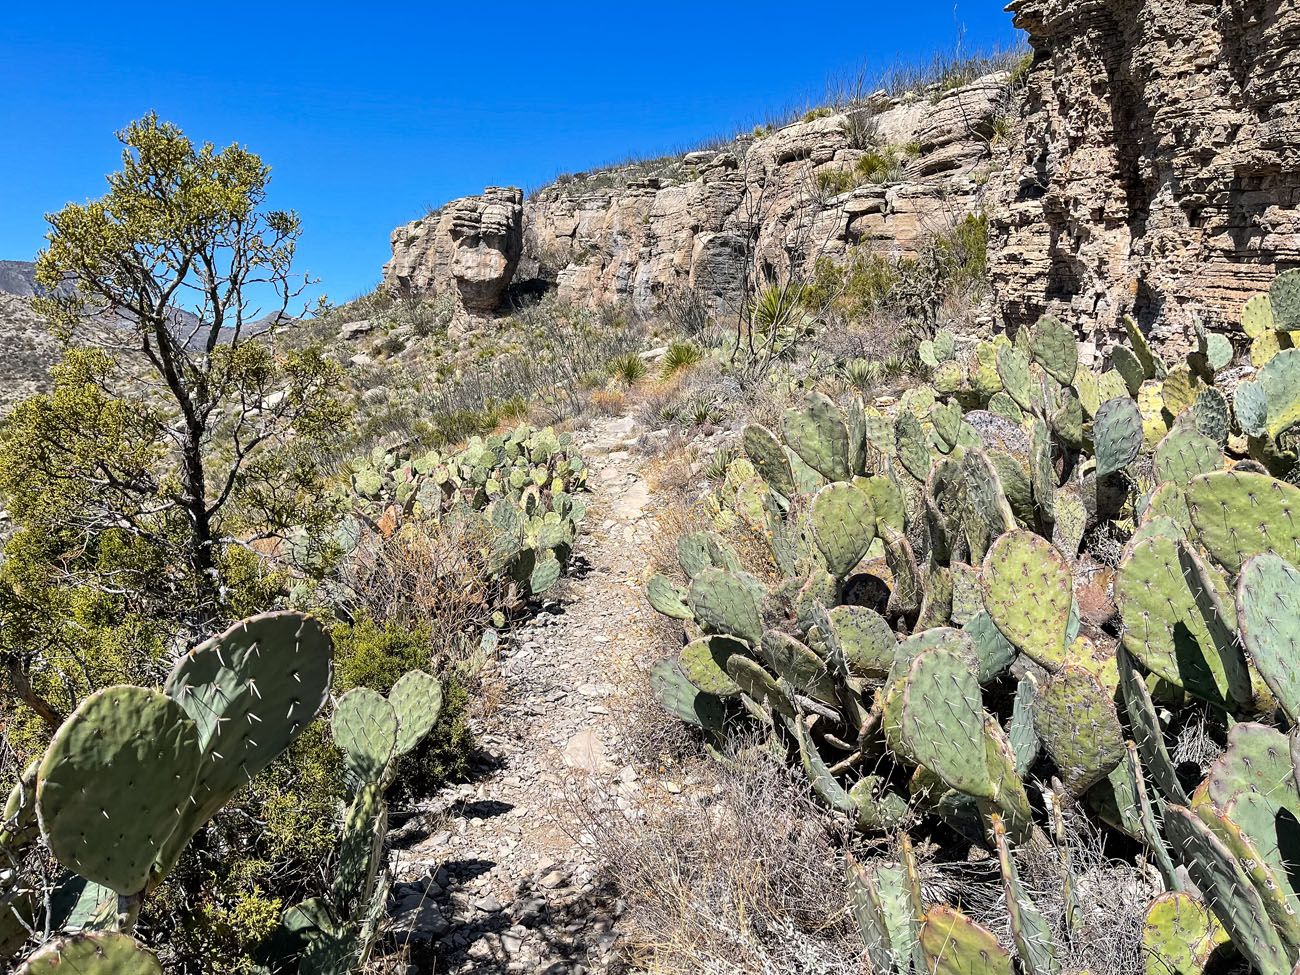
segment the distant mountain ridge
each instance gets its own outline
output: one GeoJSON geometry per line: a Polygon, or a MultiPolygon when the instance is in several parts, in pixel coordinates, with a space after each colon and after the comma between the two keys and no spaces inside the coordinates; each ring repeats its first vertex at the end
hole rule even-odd
{"type": "Polygon", "coordinates": [[[32,261],[0,260],[0,293],[28,297],[36,295],[38,291],[35,275],[36,265],[32,261]]]}

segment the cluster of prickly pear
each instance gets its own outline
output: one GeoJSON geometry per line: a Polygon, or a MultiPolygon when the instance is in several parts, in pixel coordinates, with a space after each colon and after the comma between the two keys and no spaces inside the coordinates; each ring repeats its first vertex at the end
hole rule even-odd
{"type": "MultiPolygon", "coordinates": [[[[128,685],[106,688],[87,697],[58,729],[40,762],[17,784],[7,804],[0,846],[11,857],[39,835],[62,866],[73,873],[63,883],[74,901],[63,915],[50,917],[52,929],[111,925],[130,930],[143,900],[170,872],[190,840],[237,791],[282,753],[315,716],[328,695],[332,660],[330,638],[316,620],[293,612],[262,614],[239,623],[181,657],[162,690],[128,685]]],[[[25,970],[40,971],[62,963],[77,971],[158,971],[157,963],[125,936],[89,935],[52,943],[27,960],[25,970]]],[[[35,908],[19,885],[4,892],[4,945],[11,953],[22,946],[27,930],[15,937],[9,922],[35,908]]]]}
{"type": "MultiPolygon", "coordinates": [[[[484,512],[490,529],[489,560],[495,571],[507,575],[536,595],[550,588],[560,578],[586,514],[586,504],[578,495],[586,490],[587,468],[570,434],[521,426],[508,434],[472,438],[461,451],[445,455],[434,451],[415,457],[409,447],[377,448],[366,458],[352,464],[349,498],[353,517],[388,536],[409,520],[446,518],[484,512]]],[[[359,534],[345,523],[337,540],[343,551],[355,545],[359,534]]],[[[310,564],[310,552],[305,552],[298,564],[310,564]]]]}
{"type": "Polygon", "coordinates": [[[388,813],[384,793],[392,779],[397,761],[415,747],[435,726],[442,706],[442,687],[437,679],[424,671],[410,671],[395,683],[387,698],[370,688],[354,688],[337,701],[331,724],[335,741],[341,750],[354,796],[345,813],[334,880],[328,898],[314,898],[288,909],[282,923],[299,957],[299,975],[346,975],[363,967],[376,937],[386,895],[386,886],[380,882],[384,868],[388,813]]]}
{"type": "MultiPolygon", "coordinates": [[[[921,348],[934,382],[875,405],[813,393],[775,428],[750,425],[724,485],[737,522],[768,541],[776,578],[745,566],[717,534],[689,535],[679,545],[680,574],[654,576],[647,592],[654,609],[684,623],[687,640],[679,657],[655,666],[651,683],[670,712],[716,736],[735,722],[758,722],[772,751],[803,767],[815,794],[865,833],[893,829],[927,816],[1000,849],[1021,970],[1056,971],[1035,930],[1041,923],[1018,887],[1007,841],[1037,838],[1045,803],[1034,802],[1032,781],[1052,782],[1057,797],[1143,845],[1171,893],[1151,904],[1147,919],[1148,950],[1178,971],[1195,971],[1228,940],[1262,972],[1289,972],[1300,958],[1300,892],[1292,889],[1289,849],[1300,845],[1300,800],[1282,731],[1300,719],[1300,497],[1295,428],[1300,422],[1300,348],[1292,349],[1289,329],[1300,327],[1300,272],[1288,272],[1246,310],[1256,369],[1235,367],[1232,341],[1200,330],[1183,362],[1162,360],[1132,320],[1100,371],[1083,363],[1072,330],[1054,318],[961,352],[946,332],[921,348]],[[1173,736],[1190,723],[1227,750],[1202,776],[1171,759],[1173,736]],[[1201,897],[1183,890],[1189,873],[1201,897]]],[[[958,970],[924,959],[920,913],[903,949],[880,945],[908,927],[890,914],[900,899],[879,889],[873,895],[877,969],[958,970]]],[[[974,943],[987,966],[997,944],[948,911],[935,920],[936,943],[974,943]]]]}

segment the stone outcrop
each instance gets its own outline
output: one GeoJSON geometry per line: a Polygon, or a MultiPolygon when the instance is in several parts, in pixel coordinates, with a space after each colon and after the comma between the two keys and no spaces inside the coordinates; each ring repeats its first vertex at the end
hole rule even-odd
{"type": "Polygon", "coordinates": [[[566,298],[594,305],[625,299],[646,306],[667,290],[690,287],[724,305],[735,298],[745,277],[782,279],[793,269],[806,270],[818,257],[840,258],[854,244],[865,243],[895,255],[911,255],[930,236],[950,229],[980,203],[998,152],[993,146],[994,118],[1007,107],[1007,76],[995,75],[956,91],[894,99],[880,94],[853,116],[829,112],[757,137],[745,137],[719,147],[616,170],[605,170],[559,180],[519,206],[518,191],[490,189],[482,196],[462,199],[393,233],[393,258],[385,269],[385,284],[410,294],[444,290],[454,283],[467,310],[485,314],[501,306],[509,286],[555,288],[566,298]],[[860,159],[881,150],[898,156],[902,170],[883,183],[866,182],[852,174],[860,159]],[[515,258],[513,232],[522,225],[522,256],[515,258]]]}
{"type": "Polygon", "coordinates": [[[482,195],[458,199],[426,217],[396,229],[392,236],[393,258],[384,269],[384,281],[403,294],[439,293],[454,289],[466,311],[487,313],[496,309],[511,282],[523,252],[523,200],[521,191],[515,188],[488,187],[482,195]]]}
{"type": "Polygon", "coordinates": [[[990,200],[992,268],[1001,316],[1009,327],[1024,324],[1049,311],[1070,319],[1081,333],[1106,337],[1124,314],[1133,314],[1161,343],[1183,345],[1196,321],[1215,328],[1236,327],[1245,298],[1265,288],[1276,272],[1300,265],[1300,5],[1290,0],[1016,0],[1009,7],[1036,52],[1023,107],[1024,127],[1010,166],[990,200]]]}

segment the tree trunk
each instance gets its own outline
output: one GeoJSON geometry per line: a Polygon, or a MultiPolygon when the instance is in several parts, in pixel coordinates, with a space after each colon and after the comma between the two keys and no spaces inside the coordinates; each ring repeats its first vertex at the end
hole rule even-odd
{"type": "Polygon", "coordinates": [[[202,451],[204,428],[200,422],[187,423],[187,434],[182,453],[182,475],[185,493],[184,502],[190,521],[189,558],[190,568],[193,573],[200,607],[205,613],[214,610],[220,603],[221,586],[214,553],[212,521],[207,502],[206,480],[202,451]]]}

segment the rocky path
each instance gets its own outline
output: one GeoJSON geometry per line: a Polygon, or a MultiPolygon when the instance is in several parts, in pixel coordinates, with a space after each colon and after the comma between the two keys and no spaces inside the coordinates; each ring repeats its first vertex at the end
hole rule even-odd
{"type": "Polygon", "coordinates": [[[593,471],[588,533],[580,542],[570,578],[556,602],[504,641],[485,683],[500,700],[476,730],[489,763],[477,781],[440,794],[434,810],[396,832],[398,882],[391,917],[399,941],[408,943],[407,973],[573,973],[613,971],[620,904],[604,887],[580,810],[584,807],[599,816],[635,816],[644,785],[625,755],[616,718],[620,697],[632,692],[635,650],[643,644],[651,613],[642,596],[646,545],[655,526],[648,510],[650,494],[631,451],[633,422],[627,419],[600,419],[579,438],[593,471]]]}

